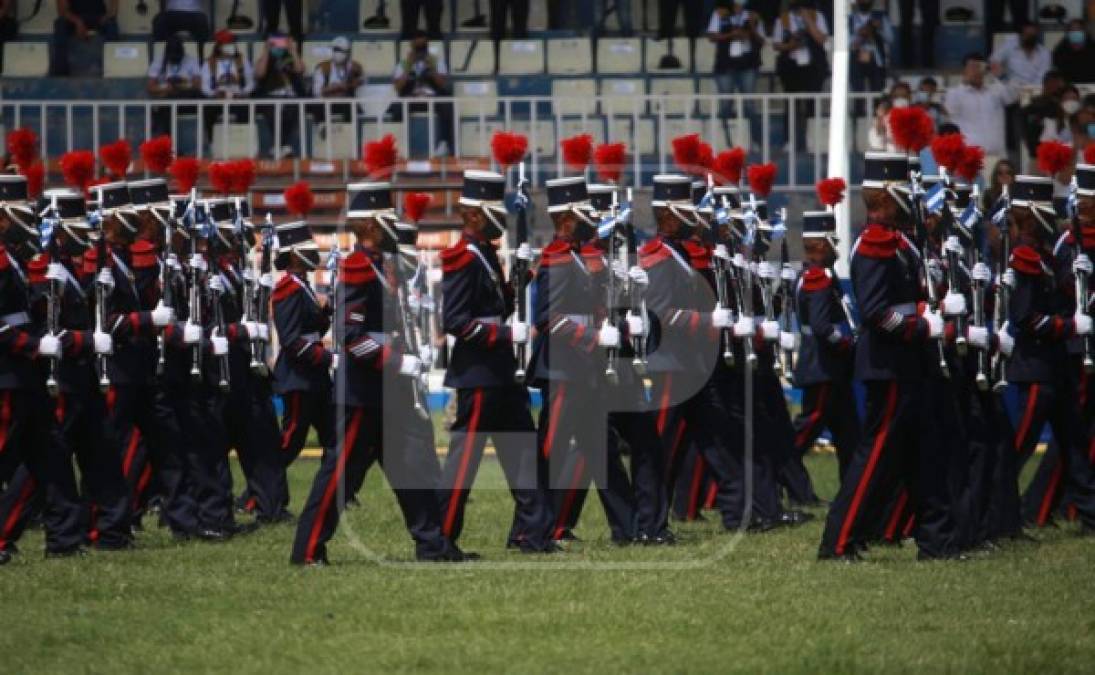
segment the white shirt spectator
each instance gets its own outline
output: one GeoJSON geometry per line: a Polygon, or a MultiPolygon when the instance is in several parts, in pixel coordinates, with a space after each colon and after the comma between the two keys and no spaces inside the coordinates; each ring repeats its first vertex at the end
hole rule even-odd
{"type": "Polygon", "coordinates": [[[358,80],[360,84],[364,84],[363,68],[357,62],[350,60],[340,64],[332,60],[328,60],[318,64],[314,70],[312,78],[312,95],[317,98],[325,97],[324,91],[327,87],[345,83],[351,80],[358,80]]]}
{"type": "MultiPolygon", "coordinates": [[[[878,67],[885,67],[888,62],[888,56],[894,42],[894,36],[893,27],[888,17],[884,13],[872,11],[862,12],[856,9],[850,14],[850,30],[849,37],[851,50],[859,54],[866,54],[878,67]],[[877,36],[881,39],[881,51],[876,41],[866,40],[859,37],[858,32],[866,25],[876,18],[880,21],[881,26],[877,36]]],[[[853,55],[853,59],[859,56],[853,55]]]]}
{"type": "Polygon", "coordinates": [[[1005,107],[1017,101],[1016,91],[1011,87],[999,81],[986,81],[981,88],[975,88],[966,82],[947,90],[944,106],[949,114],[951,122],[958,126],[969,144],[982,147],[987,155],[998,156],[1006,154],[1005,125],[1005,107]]]}
{"type": "MultiPolygon", "coordinates": [[[[772,42],[778,45],[787,41],[792,35],[806,32],[806,22],[797,12],[789,12],[786,16],[790,26],[785,30],[783,16],[776,20],[772,38],[772,42]]],[[[805,46],[794,50],[790,55],[799,67],[803,67],[810,64],[812,56],[809,49],[805,46]]],[[[818,30],[826,36],[830,35],[825,16],[820,12],[815,12],[815,23],[818,30]]]]}
{"type": "Polygon", "coordinates": [[[194,56],[186,54],[178,64],[167,63],[165,68],[163,55],[156,58],[149,67],[148,78],[157,81],[161,86],[170,82],[177,83],[181,81],[188,83],[201,76],[201,68],[197,60],[194,56]]]}
{"type": "Polygon", "coordinates": [[[1029,53],[1023,49],[1019,42],[1019,36],[1012,35],[1007,37],[997,50],[990,56],[990,62],[1002,65],[1007,78],[1014,85],[1037,87],[1042,87],[1043,79],[1052,66],[1052,52],[1039,42],[1029,53]]]}
{"type": "MultiPolygon", "coordinates": [[[[415,67],[427,67],[439,75],[444,76],[448,75],[445,60],[430,53],[426,58],[415,63],[411,63],[409,59],[404,59],[397,64],[393,76],[393,80],[399,80],[410,72],[412,75],[415,67]],[[425,66],[418,66],[419,62],[425,66]]],[[[412,95],[417,97],[437,95],[437,92],[429,82],[421,78],[417,78],[415,90],[412,95]]]]}
{"type": "Polygon", "coordinates": [[[219,90],[234,95],[248,95],[255,89],[255,81],[252,67],[248,59],[240,53],[236,58],[208,58],[202,66],[201,75],[202,92],[207,97],[215,97],[219,90]]]}

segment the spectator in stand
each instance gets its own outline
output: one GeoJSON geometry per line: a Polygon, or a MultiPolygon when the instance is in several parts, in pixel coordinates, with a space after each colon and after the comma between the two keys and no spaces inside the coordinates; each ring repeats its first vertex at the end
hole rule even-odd
{"type": "Polygon", "coordinates": [[[676,35],[676,22],[678,11],[682,10],[684,14],[685,32],[687,37],[694,39],[700,35],[703,25],[703,19],[705,7],[703,0],[659,0],[658,5],[659,24],[658,29],[658,39],[666,39],[676,35]]]}
{"type": "MultiPolygon", "coordinates": [[[[992,54],[990,61],[998,75],[1008,81],[1012,87],[1019,89],[1040,87],[1045,76],[1052,66],[1052,56],[1049,50],[1040,43],[1040,30],[1037,24],[1025,21],[1021,23],[1021,29],[1018,36],[1008,36],[997,50],[992,54]]],[[[1012,150],[1018,150],[1018,141],[1021,136],[1022,122],[1021,112],[1017,104],[1011,104],[1007,111],[1007,147],[1012,150]]]]}
{"type": "Polygon", "coordinates": [[[1087,32],[1084,22],[1080,19],[1073,19],[1068,24],[1068,30],[1065,36],[1052,52],[1053,67],[1060,72],[1069,81],[1075,83],[1091,83],[1095,81],[1095,42],[1087,32]]]}
{"type": "Polygon", "coordinates": [[[902,81],[897,81],[891,88],[887,96],[883,96],[876,104],[874,121],[868,133],[868,144],[871,150],[895,152],[897,148],[892,138],[889,122],[889,114],[892,109],[911,106],[911,89],[908,84],[902,81]]]}
{"type": "Polygon", "coordinates": [[[529,0],[490,0],[490,25],[491,37],[496,43],[506,37],[507,12],[509,13],[512,24],[512,30],[509,36],[515,39],[526,39],[528,34],[529,0]]]}
{"type": "Polygon", "coordinates": [[[1019,31],[1024,23],[1028,22],[1030,17],[1029,5],[1031,0],[984,0],[984,13],[986,28],[987,51],[992,51],[994,43],[994,37],[996,33],[1008,31],[1019,31]],[[1004,18],[1005,4],[1010,12],[1011,24],[1005,23],[1004,18]]]}
{"type": "MultiPolygon", "coordinates": [[[[451,96],[446,64],[442,59],[430,53],[428,37],[425,32],[419,31],[415,35],[408,53],[397,65],[393,75],[395,91],[401,98],[422,99],[451,96]]],[[[411,104],[410,110],[432,110],[437,122],[437,142],[433,154],[437,156],[448,156],[451,152],[454,134],[453,121],[454,117],[452,103],[442,102],[431,106],[424,104],[411,104]]]]}
{"type": "Polygon", "coordinates": [[[608,16],[614,13],[619,25],[619,34],[624,37],[631,37],[634,33],[634,27],[632,15],[632,0],[594,0],[592,4],[596,35],[607,35],[608,16]]]}
{"type": "MultiPolygon", "coordinates": [[[[283,34],[271,34],[265,42],[263,54],[255,61],[254,71],[257,97],[271,99],[292,99],[307,96],[307,91],[304,79],[305,69],[295,39],[283,34]]],[[[290,104],[278,106],[263,106],[259,108],[265,117],[271,140],[271,156],[277,159],[292,156],[294,146],[299,139],[300,106],[290,104]],[[280,127],[275,125],[280,112],[280,127]],[[274,132],[280,128],[280,134],[274,132]]]]}
{"type": "MultiPolygon", "coordinates": [[[[987,66],[983,56],[979,54],[970,54],[964,58],[963,81],[959,86],[948,88],[944,106],[952,122],[958,126],[970,145],[978,145],[985,150],[985,166],[991,166],[1006,154],[1006,108],[1016,102],[1017,94],[1013,87],[998,80],[986,81],[987,66]]],[[[993,64],[993,72],[998,75],[1002,68],[999,64],[993,64]]]]}
{"type": "Polygon", "coordinates": [[[210,21],[207,13],[205,0],[161,0],[162,11],[153,18],[152,24],[153,38],[157,41],[164,41],[171,35],[179,33],[189,33],[199,44],[199,53],[204,52],[204,43],[209,40],[211,31],[210,21]]]}
{"type": "Polygon", "coordinates": [[[902,35],[902,44],[903,62],[906,67],[921,67],[930,69],[935,67],[935,34],[939,24],[940,16],[940,0],[899,0],[900,10],[900,27],[902,35]],[[920,14],[919,49],[915,49],[916,44],[913,39],[914,9],[919,4],[920,14]]]}
{"type": "Polygon", "coordinates": [[[3,59],[4,43],[10,40],[16,36],[18,32],[18,24],[15,17],[15,0],[0,0],[0,73],[3,73],[3,59]]]}
{"type": "Polygon", "coordinates": [[[849,35],[850,45],[850,84],[853,91],[865,91],[878,92],[884,88],[887,69],[894,40],[893,26],[885,12],[874,8],[874,0],[857,0],[854,9],[849,16],[850,26],[849,35]]]}
{"type": "MultiPolygon", "coordinates": [[[[719,0],[711,17],[707,30],[708,39],[716,45],[715,68],[715,81],[719,93],[724,95],[735,93],[750,95],[756,93],[756,84],[760,63],[760,50],[764,43],[764,33],[758,16],[747,9],[745,0],[719,0]]],[[[744,113],[749,122],[752,145],[760,138],[760,121],[757,115],[755,102],[747,102],[744,106],[744,113]]],[[[720,105],[720,116],[723,120],[727,146],[733,144],[726,121],[735,115],[731,101],[722,101],[720,105]]]]}
{"type": "MultiPolygon", "coordinates": [[[[229,100],[249,97],[255,88],[254,74],[250,62],[238,47],[233,33],[225,28],[215,33],[213,50],[202,66],[201,75],[201,87],[203,95],[208,98],[229,100]]],[[[203,120],[206,130],[206,140],[210,140],[213,127],[222,117],[223,106],[206,106],[203,113],[203,120]]],[[[247,119],[247,108],[243,106],[230,106],[229,115],[238,121],[247,119]]]]}
{"type": "Polygon", "coordinates": [[[441,22],[443,10],[443,0],[400,0],[402,40],[410,39],[418,28],[420,14],[425,14],[426,32],[431,40],[442,40],[441,22]]]}
{"type": "Polygon", "coordinates": [[[83,41],[88,40],[92,32],[96,32],[105,40],[115,40],[118,35],[117,17],[118,0],[57,0],[57,9],[58,17],[54,23],[50,70],[51,76],[66,76],[70,74],[69,55],[69,42],[73,35],[83,41]]]}
{"type": "MultiPolygon", "coordinates": [[[[331,58],[320,62],[315,68],[312,75],[312,95],[316,98],[352,98],[356,96],[359,88],[367,82],[362,65],[351,59],[351,46],[348,38],[340,36],[333,39],[331,43],[331,58]]],[[[332,104],[330,108],[332,115],[349,120],[352,116],[351,106],[347,104],[332,104]]],[[[325,119],[326,111],[324,106],[310,106],[316,113],[316,119],[325,119]]]]}
{"type": "MultiPolygon", "coordinates": [[[[196,57],[185,53],[183,41],[178,34],[167,35],[164,51],[152,61],[148,73],[147,91],[150,97],[160,99],[183,99],[196,98],[201,90],[201,69],[196,57]]],[[[153,135],[172,134],[171,108],[166,106],[156,106],[152,108],[151,117],[153,135]]]]}
{"type": "MultiPolygon", "coordinates": [[[[1047,140],[1062,140],[1061,133],[1067,129],[1062,97],[1065,87],[1065,82],[1062,76],[1055,71],[1050,71],[1044,76],[1042,92],[1033,98],[1021,111],[1023,140],[1029,153],[1034,154],[1040,142],[1047,140]]],[[[1077,92],[1075,100],[1078,109],[1079,97],[1077,92]]]]}
{"type": "MultiPolygon", "coordinates": [[[[830,74],[830,70],[824,46],[830,32],[823,14],[817,11],[813,0],[790,0],[787,11],[783,12],[775,23],[772,39],[777,54],[776,71],[785,92],[791,93],[820,92],[830,74]]],[[[794,110],[794,148],[800,150],[805,148],[807,120],[813,114],[814,104],[812,100],[794,101],[791,106],[794,110]]]]}
{"type": "Polygon", "coordinates": [[[1095,94],[1088,94],[1082,100],[1080,110],[1072,117],[1071,125],[1074,147],[1080,149],[1086,148],[1089,143],[1095,142],[1095,94]]]}
{"type": "Polygon", "coordinates": [[[936,128],[939,128],[946,116],[942,103],[943,98],[938,88],[938,82],[932,77],[928,76],[922,78],[919,83],[917,91],[913,95],[913,100],[914,104],[926,109],[935,123],[936,128]]]}
{"type": "Polygon", "coordinates": [[[283,6],[285,11],[289,34],[298,45],[303,43],[304,39],[303,18],[303,0],[262,0],[262,12],[265,29],[264,37],[268,38],[272,35],[280,35],[280,15],[283,6]]]}

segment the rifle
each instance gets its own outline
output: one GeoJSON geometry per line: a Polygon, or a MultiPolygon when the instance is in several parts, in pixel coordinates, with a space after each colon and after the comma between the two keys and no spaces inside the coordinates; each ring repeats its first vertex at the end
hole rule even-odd
{"type": "MultiPolygon", "coordinates": [[[[1068,206],[1074,250],[1074,260],[1084,253],[1082,234],[1078,218],[1077,196],[1078,184],[1077,178],[1073,176],[1070,185],[1070,192],[1068,202],[1068,206]]],[[[1088,274],[1075,274],[1076,312],[1086,312],[1089,301],[1089,281],[1088,274]]],[[[1088,374],[1095,373],[1095,346],[1090,335],[1082,337],[1082,360],[1084,372],[1088,374]]]]}
{"type": "MultiPolygon", "coordinates": [[[[192,192],[191,203],[194,209],[191,218],[193,226],[190,239],[190,247],[189,268],[190,276],[188,294],[189,311],[187,323],[196,326],[201,330],[203,325],[202,316],[203,312],[202,293],[203,284],[200,255],[197,248],[197,240],[205,226],[204,221],[205,215],[200,205],[194,205],[196,193],[192,192]]],[[[192,347],[190,376],[193,384],[200,384],[202,380],[202,347],[200,343],[192,347]]]]}
{"type": "MultiPolygon", "coordinates": [[[[227,338],[227,324],[225,319],[222,301],[223,291],[210,290],[213,304],[214,321],[218,335],[223,338],[227,338]]],[[[218,357],[218,388],[224,393],[228,393],[230,389],[230,381],[231,377],[230,368],[230,355],[226,353],[218,357]]]]}
{"type": "MultiPolygon", "coordinates": [[[[48,285],[46,318],[48,335],[56,337],[60,330],[60,307],[63,300],[63,292],[64,288],[52,275],[48,275],[48,285]]],[[[50,265],[60,264],[57,255],[56,238],[53,231],[58,223],[58,209],[57,196],[53,194],[48,211],[48,216],[43,222],[42,235],[46,242],[45,248],[48,254],[50,265]]],[[[54,356],[49,358],[49,371],[46,384],[49,395],[54,398],[58,397],[60,392],[58,378],[59,356],[54,356]]]]}
{"type": "MultiPolygon", "coordinates": [[[[973,316],[973,325],[980,328],[984,328],[986,324],[985,309],[985,287],[983,282],[974,280],[972,284],[973,316]]],[[[989,380],[988,375],[989,367],[987,354],[985,350],[978,350],[976,361],[976,371],[975,380],[978,390],[986,392],[989,388],[989,380]]],[[[976,236],[981,228],[980,212],[977,210],[977,221],[973,224],[971,233],[972,245],[970,249],[974,266],[983,262],[982,255],[976,236]]],[[[974,183],[971,194],[971,206],[976,212],[979,196],[979,187],[974,183]]]]}
{"type": "MultiPolygon", "coordinates": [[[[627,187],[625,207],[620,219],[624,222],[625,245],[622,249],[622,258],[625,269],[630,270],[632,264],[638,260],[637,241],[634,227],[630,220],[632,197],[632,189],[627,187]]],[[[629,275],[625,283],[625,291],[628,302],[628,314],[636,316],[642,321],[644,329],[648,329],[649,325],[644,299],[629,275]]],[[[646,344],[646,334],[630,336],[633,353],[632,367],[639,376],[645,375],[647,363],[646,344]]]]}
{"type": "MultiPolygon", "coordinates": [[[[752,318],[753,314],[753,282],[750,261],[743,253],[736,253],[732,262],[740,272],[739,282],[736,286],[738,298],[739,315],[752,318]]],[[[756,234],[758,216],[755,196],[750,194],[749,205],[746,211],[746,232],[745,239],[742,243],[743,250],[751,247],[756,234]]],[[[742,339],[742,345],[747,365],[751,370],[755,370],[757,365],[757,357],[753,348],[752,337],[747,337],[742,339]]]]}
{"type": "MultiPolygon", "coordinates": [[[[997,262],[997,281],[994,314],[994,329],[1001,332],[1008,318],[1010,294],[1010,289],[1005,282],[1005,276],[1010,257],[1010,235],[1008,217],[1011,207],[1011,201],[1008,187],[1005,183],[1002,194],[1003,206],[999,212],[993,216],[994,223],[1001,228],[1001,254],[997,262]]],[[[1001,393],[1007,388],[1008,384],[1006,377],[1006,356],[999,350],[993,363],[992,372],[993,390],[997,393],[1001,393]]]]}
{"type": "MultiPolygon", "coordinates": [[[[789,333],[793,332],[794,294],[794,285],[790,279],[784,278],[785,270],[791,270],[787,238],[786,233],[781,240],[781,312],[780,319],[782,332],[789,333]]],[[[793,349],[783,349],[783,372],[790,378],[793,374],[795,353],[793,349]]]]}
{"type": "MultiPolygon", "coordinates": [[[[262,250],[259,263],[259,281],[255,286],[252,301],[254,309],[254,321],[262,325],[269,325],[270,284],[268,278],[271,266],[274,230],[274,223],[271,215],[268,211],[262,231],[262,250]]],[[[263,377],[268,375],[269,371],[266,359],[266,343],[251,336],[251,356],[250,369],[253,374],[263,377]]]]}
{"type": "MultiPolygon", "coordinates": [[[[619,203],[617,190],[613,188],[610,215],[610,219],[612,223],[612,229],[608,236],[607,251],[606,312],[605,324],[613,324],[612,317],[617,305],[614,263],[616,256],[616,229],[618,225],[619,203]]],[[[605,376],[609,383],[614,385],[618,383],[619,379],[615,364],[618,353],[618,348],[608,348],[606,355],[606,363],[605,376]]]]}
{"type": "MultiPolygon", "coordinates": [[[[394,266],[394,274],[397,286],[396,291],[402,325],[401,329],[408,349],[415,355],[420,354],[420,340],[416,324],[409,307],[409,285],[400,260],[401,252],[397,251],[391,258],[390,263],[394,266]]],[[[430,415],[428,404],[428,391],[420,373],[412,378],[412,387],[413,405],[416,413],[424,420],[429,419],[430,415]]]]}
{"type": "MultiPolygon", "coordinates": [[[[910,180],[912,188],[912,209],[917,237],[920,241],[921,250],[920,257],[922,279],[925,284],[930,309],[934,312],[939,311],[940,302],[931,273],[929,265],[930,243],[924,220],[923,199],[924,194],[921,182],[921,174],[913,170],[910,174],[910,180]]],[[[938,366],[943,377],[949,379],[950,373],[942,341],[937,338],[932,340],[936,346],[938,354],[938,366]]]]}
{"type": "MultiPolygon", "coordinates": [[[[957,252],[945,251],[947,263],[947,280],[949,292],[956,293],[961,293],[959,272],[961,257],[957,252]]],[[[941,245],[951,235],[957,232],[961,241],[966,233],[961,228],[955,225],[953,212],[949,204],[945,204],[940,224],[941,230],[940,237],[941,245]]],[[[963,315],[955,316],[956,340],[955,344],[957,353],[963,356],[967,353],[966,319],[963,315]]],[[[940,167],[939,171],[944,184],[944,188],[948,193],[952,192],[953,184],[945,167],[940,167]]]]}
{"type": "MultiPolygon", "coordinates": [[[[160,284],[162,296],[162,301],[165,307],[173,307],[173,289],[174,285],[169,262],[172,254],[173,236],[173,227],[175,220],[174,206],[170,215],[165,222],[165,241],[163,253],[163,258],[160,262],[160,284]]],[[[157,344],[158,354],[156,370],[156,376],[162,378],[166,370],[166,341],[162,331],[157,336],[157,344]]],[[[190,211],[191,207],[189,203],[186,212],[190,211]]]]}
{"type": "MultiPolygon", "coordinates": [[[[529,308],[526,294],[528,283],[528,261],[520,260],[515,254],[512,270],[511,281],[513,288],[515,304],[514,322],[522,321],[527,324],[529,308]]],[[[517,211],[516,242],[515,251],[528,241],[527,207],[529,202],[528,185],[525,174],[525,166],[523,160],[519,165],[519,175],[517,187],[517,197],[515,204],[517,211]]],[[[517,384],[524,384],[526,380],[527,345],[523,343],[515,345],[515,355],[517,366],[514,377],[517,384]]]]}
{"type": "MultiPolygon", "coordinates": [[[[98,276],[102,271],[106,263],[108,252],[101,211],[97,210],[89,216],[89,221],[99,223],[99,236],[96,246],[97,250],[96,265],[96,296],[95,333],[105,333],[104,327],[108,324],[106,303],[108,294],[105,285],[98,281],[98,276]]],[[[105,394],[110,389],[111,383],[108,371],[107,356],[99,353],[96,357],[96,367],[100,391],[105,394]]]]}

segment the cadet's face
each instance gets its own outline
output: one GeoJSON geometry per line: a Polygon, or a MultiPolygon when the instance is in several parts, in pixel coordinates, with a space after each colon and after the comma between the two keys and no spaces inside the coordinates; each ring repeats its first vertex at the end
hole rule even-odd
{"type": "Polygon", "coordinates": [[[1017,240],[1021,237],[1028,240],[1032,239],[1040,241],[1043,229],[1034,214],[1029,208],[1016,206],[1011,209],[1010,214],[1010,235],[1013,241],[1017,240]]]}
{"type": "Polygon", "coordinates": [[[1085,197],[1078,199],[1077,203],[1078,211],[1078,219],[1082,226],[1090,227],[1095,225],[1095,197],[1085,197]]]}
{"type": "Polygon", "coordinates": [[[679,232],[681,225],[677,217],[667,208],[659,208],[655,210],[655,215],[658,231],[663,234],[670,237],[674,236],[679,232]]]}
{"type": "Polygon", "coordinates": [[[137,239],[148,241],[159,247],[163,245],[165,237],[164,228],[151,212],[151,210],[140,211],[138,227],[137,239]]]}
{"type": "Polygon", "coordinates": [[[460,206],[460,215],[464,225],[464,229],[477,234],[482,232],[485,225],[485,217],[481,210],[477,208],[465,206],[460,206]]]}
{"type": "Polygon", "coordinates": [[[883,189],[877,188],[867,188],[863,190],[865,204],[867,208],[867,217],[870,222],[893,225],[898,223],[901,208],[890,194],[883,189]]]}
{"type": "Polygon", "coordinates": [[[804,240],[804,257],[809,264],[816,267],[827,267],[831,265],[835,262],[836,255],[832,247],[827,240],[811,238],[804,240]]]}

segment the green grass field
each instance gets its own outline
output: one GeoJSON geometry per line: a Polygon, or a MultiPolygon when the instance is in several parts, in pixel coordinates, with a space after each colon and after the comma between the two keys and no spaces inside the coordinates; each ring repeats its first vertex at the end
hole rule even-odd
{"type": "MultiPolygon", "coordinates": [[[[95,553],[83,560],[43,560],[41,533],[30,533],[22,542],[23,554],[0,572],[0,598],[6,619],[0,637],[4,673],[143,672],[369,672],[397,670],[524,672],[928,672],[1019,673],[1091,672],[1095,659],[1095,540],[1078,538],[1070,526],[1039,534],[1042,544],[1016,544],[1001,552],[962,563],[915,563],[913,547],[871,552],[871,562],[855,566],[814,562],[821,525],[816,521],[799,529],[745,537],[720,561],[687,569],[602,569],[593,563],[707,561],[733,541],[708,522],[677,526],[683,543],[671,549],[610,547],[599,503],[592,498],[580,528],[581,548],[558,558],[530,559],[501,549],[509,518],[509,497],[503,490],[485,489],[474,492],[463,547],[483,553],[486,564],[416,567],[378,565],[350,545],[344,531],[331,546],[332,568],[304,571],[287,566],[291,526],[278,526],[226,544],[176,543],[154,526],[141,537],[139,551],[117,554],[95,553]],[[582,562],[572,569],[555,567],[559,562],[582,562]],[[495,563],[531,564],[511,569],[495,563]]],[[[391,494],[375,471],[366,489],[364,507],[349,512],[346,522],[369,546],[406,561],[412,553],[391,494]]],[[[834,490],[835,459],[823,454],[808,460],[824,495],[834,490]]],[[[297,509],[317,464],[303,460],[292,469],[297,509]]],[[[488,459],[479,478],[481,487],[500,487],[500,470],[488,459]]]]}

